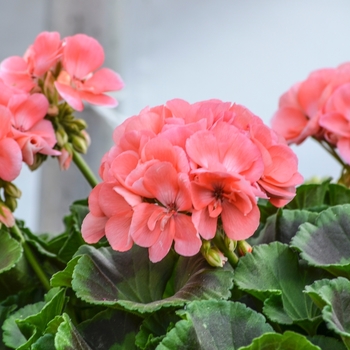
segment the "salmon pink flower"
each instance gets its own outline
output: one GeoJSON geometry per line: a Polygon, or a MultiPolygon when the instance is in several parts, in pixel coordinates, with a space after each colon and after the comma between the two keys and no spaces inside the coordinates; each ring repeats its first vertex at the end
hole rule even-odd
{"type": "Polygon", "coordinates": [[[160,106],[143,109],[139,114],[128,119],[115,129],[113,136],[114,146],[103,157],[99,173],[105,187],[99,185],[89,197],[90,214],[84,219],[83,236],[89,242],[95,242],[105,235],[115,250],[125,251],[133,244],[148,248],[150,260],[156,262],[164,258],[172,247],[180,255],[191,256],[199,252],[202,245],[201,239],[212,240],[219,230],[232,240],[242,240],[251,236],[258,226],[260,215],[257,203],[257,197],[270,199],[272,203],[279,206],[291,200],[295,194],[295,186],[301,177],[297,170],[296,158],[281,137],[264,125],[261,119],[242,106],[211,100],[191,104],[178,98],[160,106]],[[113,213],[107,213],[108,206],[117,208],[113,213]],[[278,168],[282,157],[282,168],[278,168]]]}
{"type": "Polygon", "coordinates": [[[13,181],[19,175],[22,165],[22,156],[20,147],[17,143],[13,138],[12,130],[11,125],[11,118],[12,116],[9,110],[5,107],[0,105],[0,179],[7,181],[13,181]]]}
{"type": "Polygon", "coordinates": [[[152,194],[159,204],[141,203],[135,206],[130,231],[132,237],[136,244],[145,247],[149,247],[149,254],[151,262],[156,262],[162,260],[169,251],[174,240],[175,243],[175,251],[184,256],[192,256],[199,252],[201,245],[201,241],[189,215],[184,212],[191,212],[192,206],[188,176],[182,173],[177,173],[174,167],[169,162],[161,162],[153,165],[147,170],[144,176],[144,185],[148,191],[152,194]]]}
{"type": "Polygon", "coordinates": [[[14,216],[13,215],[9,208],[8,208],[4,205],[0,203],[0,223],[4,224],[5,226],[10,227],[14,226],[15,222],[14,216]]]}
{"type": "Polygon", "coordinates": [[[251,186],[243,177],[230,175],[226,173],[203,172],[196,175],[194,179],[191,183],[192,197],[193,203],[195,210],[191,216],[195,226],[203,238],[208,240],[214,238],[217,229],[219,214],[221,218],[224,231],[229,238],[235,240],[242,240],[251,236],[255,231],[259,225],[260,213],[256,201],[255,195],[251,186]]]}
{"type": "Polygon", "coordinates": [[[65,38],[62,61],[63,68],[55,83],[56,88],[61,96],[65,99],[67,103],[77,111],[83,111],[83,106],[82,99],[92,104],[108,106],[112,107],[117,105],[117,101],[113,98],[105,94],[105,92],[120,90],[124,85],[119,75],[110,69],[104,68],[97,70],[104,63],[104,52],[102,46],[93,38],[83,34],[79,34],[65,38]]]}
{"type": "Polygon", "coordinates": [[[54,67],[60,59],[62,52],[62,44],[59,33],[55,32],[43,32],[37,36],[33,44],[27,50],[24,57],[12,56],[1,62],[0,69],[0,77],[7,85],[15,87],[22,90],[24,92],[29,92],[37,86],[37,80],[43,77],[45,73],[54,67]]]}
{"type": "Polygon", "coordinates": [[[62,154],[53,148],[56,143],[56,139],[53,127],[51,122],[47,120],[44,120],[49,104],[45,96],[41,94],[34,94],[29,96],[16,94],[11,99],[9,102],[8,107],[12,114],[12,127],[13,137],[20,147],[22,151],[23,161],[29,165],[32,165],[34,161],[34,155],[38,153],[55,156],[62,154]]]}

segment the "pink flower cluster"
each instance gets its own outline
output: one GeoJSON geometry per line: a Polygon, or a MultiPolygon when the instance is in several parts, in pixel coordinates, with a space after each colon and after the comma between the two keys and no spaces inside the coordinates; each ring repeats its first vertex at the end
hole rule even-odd
{"type": "MultiPolygon", "coordinates": [[[[35,158],[37,154],[61,157],[60,162],[63,168],[68,168],[71,156],[63,146],[61,154],[60,149],[54,149],[57,141],[53,122],[58,113],[58,107],[60,103],[65,101],[74,109],[79,111],[83,109],[83,99],[93,104],[109,106],[115,106],[117,103],[115,99],[105,94],[105,92],[122,89],[123,83],[118,74],[106,68],[99,69],[104,60],[103,48],[96,40],[88,36],[81,34],[61,39],[58,32],[43,32],[37,36],[33,44],[27,50],[23,57],[13,56],[1,61],[0,69],[0,179],[7,181],[12,181],[19,175],[23,161],[35,169],[35,158]],[[54,109],[56,113],[51,113],[54,109]]],[[[5,219],[8,209],[0,202],[0,222],[8,224],[5,219]]]]}
{"type": "Polygon", "coordinates": [[[53,126],[50,120],[44,119],[48,112],[50,105],[48,98],[55,99],[53,95],[45,96],[46,91],[58,91],[58,100],[64,100],[79,112],[83,109],[82,99],[94,104],[113,106],[117,104],[116,100],[104,93],[108,91],[117,90],[123,88],[123,83],[118,74],[111,70],[104,68],[97,70],[102,64],[104,60],[103,48],[96,40],[88,36],[80,34],[65,38],[61,40],[58,32],[43,32],[37,36],[33,44],[28,49],[23,57],[15,56],[9,57],[0,63],[0,88],[2,92],[0,98],[0,143],[0,178],[7,181],[12,181],[19,175],[22,160],[29,165],[33,165],[35,153],[54,156],[58,156],[62,153],[53,149],[56,143],[56,138],[53,126]]]}
{"type": "Polygon", "coordinates": [[[346,163],[350,164],[350,63],[345,63],[336,68],[321,69],[313,72],[309,75],[307,79],[292,86],[291,89],[281,96],[279,103],[279,107],[272,120],[272,128],[285,137],[288,143],[300,144],[308,137],[313,137],[318,140],[325,141],[338,149],[340,155],[346,163]]]}
{"type": "Polygon", "coordinates": [[[89,199],[89,213],[83,222],[82,233],[86,243],[96,243],[105,235],[113,249],[120,251],[129,250],[133,244],[149,248],[150,261],[157,262],[164,258],[174,243],[174,250],[182,256],[191,256],[198,253],[202,244],[201,239],[210,240],[215,236],[217,230],[222,227],[226,235],[233,240],[243,240],[251,236],[258,226],[260,217],[256,197],[266,198],[279,207],[289,202],[295,195],[295,186],[303,180],[297,169],[297,158],[282,138],[264,124],[261,119],[242,106],[213,100],[191,104],[176,98],[161,106],[143,109],[139,115],[131,117],[115,129],[113,136],[115,145],[102,159],[100,174],[103,181],[92,190],[89,199]]]}

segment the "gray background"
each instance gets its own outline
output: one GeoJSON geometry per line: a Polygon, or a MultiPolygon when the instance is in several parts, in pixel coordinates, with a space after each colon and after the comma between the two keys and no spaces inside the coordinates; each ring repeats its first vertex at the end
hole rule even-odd
{"type": "MultiPolygon", "coordinates": [[[[324,67],[334,67],[350,59],[350,1],[344,0],[128,0],[0,0],[0,60],[12,55],[22,55],[38,33],[44,30],[57,30],[64,36],[80,32],[96,37],[106,50],[106,65],[118,71],[126,83],[125,89],[115,95],[121,103],[117,109],[87,108],[83,115],[88,121],[90,134],[93,140],[87,159],[96,173],[101,157],[111,147],[113,127],[128,116],[136,114],[147,105],[153,106],[177,97],[193,102],[211,98],[217,98],[242,104],[261,117],[268,125],[277,106],[279,97],[294,83],[304,79],[313,70],[324,67]]],[[[69,203],[76,199],[87,197],[90,189],[73,165],[68,172],[60,172],[56,160],[50,160],[39,171],[32,173],[25,168],[16,182],[24,192],[15,216],[26,219],[32,230],[59,232],[62,228],[62,215],[68,212],[69,203]]],[[[340,168],[317,144],[310,140],[294,148],[299,158],[299,169],[306,179],[314,175],[338,177],[340,168]]]]}

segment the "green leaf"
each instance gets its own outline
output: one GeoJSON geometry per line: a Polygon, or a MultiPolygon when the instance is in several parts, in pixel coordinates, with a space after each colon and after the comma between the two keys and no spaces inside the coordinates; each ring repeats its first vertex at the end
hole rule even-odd
{"type": "Polygon", "coordinates": [[[280,209],[277,213],[267,219],[267,223],[261,231],[258,237],[252,242],[254,245],[273,242],[274,241],[280,241],[278,242],[289,244],[291,240],[297,232],[301,224],[307,222],[314,223],[318,215],[317,213],[305,210],[296,210],[280,209]]]}
{"type": "Polygon", "coordinates": [[[350,348],[350,281],[342,277],[331,280],[325,280],[320,283],[311,285],[306,291],[308,293],[311,291],[318,294],[323,301],[325,305],[322,310],[322,315],[328,326],[331,329],[336,333],[340,335],[347,347],[350,348]]]}
{"type": "Polygon", "coordinates": [[[75,328],[67,314],[63,314],[64,321],[60,325],[57,332],[55,339],[55,346],[57,350],[97,350],[90,347],[80,334],[76,328],[75,328]]]}
{"type": "Polygon", "coordinates": [[[301,251],[301,256],[311,265],[323,268],[337,276],[343,276],[350,277],[350,203],[329,208],[318,215],[315,224],[306,223],[301,225],[299,231],[292,241],[291,246],[296,248],[301,251]]]}
{"type": "MultiPolygon", "coordinates": [[[[254,339],[251,345],[240,348],[239,350],[297,350],[320,350],[321,348],[317,346],[312,344],[306,337],[300,334],[289,331],[286,331],[283,335],[275,333],[267,333],[256,339],[254,339]]],[[[335,348],[332,350],[336,350],[335,348]]]]}
{"type": "Polygon", "coordinates": [[[178,322],[175,326],[166,336],[157,348],[157,350],[173,350],[192,349],[205,350],[238,349],[242,346],[250,344],[253,339],[267,332],[273,332],[272,327],[268,324],[262,315],[248,308],[243,304],[238,302],[207,300],[209,301],[195,301],[188,304],[185,310],[179,312],[185,320],[178,322]]]}
{"type": "Polygon", "coordinates": [[[0,274],[5,271],[10,270],[18,262],[22,255],[23,251],[21,244],[11,237],[9,233],[2,227],[0,230],[0,242],[1,240],[0,249],[0,274]]]}
{"type": "Polygon", "coordinates": [[[39,336],[35,336],[35,327],[31,327],[29,330],[29,334],[24,335],[21,331],[16,322],[16,320],[20,320],[39,312],[45,304],[44,302],[39,302],[34,304],[30,304],[20,309],[7,318],[2,327],[3,331],[3,340],[6,346],[16,349],[21,347],[22,345],[29,344],[35,341],[39,336]]]}
{"type": "Polygon", "coordinates": [[[109,309],[98,314],[92,319],[84,322],[78,326],[78,331],[91,348],[95,349],[114,349],[118,348],[123,349],[137,349],[135,345],[135,337],[140,327],[142,320],[140,317],[120,310],[115,310],[109,309]]]}
{"type": "Polygon", "coordinates": [[[329,184],[329,202],[330,206],[333,206],[341,204],[345,204],[350,203],[350,189],[342,185],[338,184],[329,184]]]}
{"type": "Polygon", "coordinates": [[[313,344],[320,347],[323,350],[346,350],[346,348],[343,343],[334,338],[317,335],[318,336],[308,337],[308,340],[313,344]]]}
{"type": "Polygon", "coordinates": [[[54,340],[55,338],[53,334],[45,334],[45,335],[41,337],[31,346],[31,350],[56,350],[54,340]]]}
{"type": "Polygon", "coordinates": [[[50,283],[52,287],[71,287],[72,276],[73,272],[74,269],[81,256],[79,255],[70,260],[64,270],[58,272],[54,274],[51,278],[50,283]]]}
{"type": "Polygon", "coordinates": [[[9,347],[17,349],[25,349],[38,340],[43,334],[48,324],[56,315],[61,313],[64,301],[64,290],[51,289],[46,296],[46,301],[28,305],[12,314],[3,324],[3,339],[5,344],[9,347]]]}
{"type": "Polygon", "coordinates": [[[92,247],[85,247],[86,254],[79,259],[73,273],[72,287],[78,297],[89,303],[110,306],[118,305],[130,310],[136,310],[140,312],[152,312],[166,306],[180,306],[191,300],[212,298],[221,299],[229,297],[232,286],[233,271],[227,267],[227,269],[219,269],[211,267],[200,254],[191,258],[177,257],[172,251],[160,262],[155,264],[150,262],[147,249],[134,246],[130,251],[122,253],[114,251],[110,248],[104,248],[96,249],[92,247]]]}
{"type": "Polygon", "coordinates": [[[148,350],[155,349],[158,344],[162,341],[168,331],[173,328],[176,323],[180,320],[180,317],[174,313],[169,311],[169,308],[165,308],[153,313],[144,320],[141,326],[139,333],[137,334],[135,343],[139,348],[148,350]]]}
{"type": "Polygon", "coordinates": [[[324,210],[324,205],[327,204],[327,194],[329,186],[329,179],[321,184],[308,184],[299,186],[296,191],[296,195],[292,201],[285,206],[286,209],[307,209],[315,211],[319,211],[323,208],[324,210]]]}
{"type": "Polygon", "coordinates": [[[238,287],[264,302],[264,312],[266,316],[275,322],[283,324],[297,324],[311,334],[314,332],[321,321],[319,310],[309,297],[303,293],[305,286],[311,283],[320,277],[320,271],[306,266],[299,263],[298,255],[294,252],[288,246],[278,242],[274,242],[268,245],[262,245],[254,247],[253,252],[241,258],[235,271],[234,281],[238,287]]]}
{"type": "Polygon", "coordinates": [[[21,320],[17,321],[18,326],[21,328],[22,325],[29,324],[35,326],[42,334],[47,327],[49,322],[55,318],[56,316],[61,314],[65,301],[65,290],[56,288],[50,290],[48,294],[46,299],[46,303],[39,313],[29,316],[21,320]]]}

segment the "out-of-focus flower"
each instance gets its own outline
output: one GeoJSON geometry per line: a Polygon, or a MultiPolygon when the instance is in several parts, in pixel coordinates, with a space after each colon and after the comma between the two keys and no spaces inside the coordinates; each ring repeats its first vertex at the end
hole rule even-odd
{"type": "Polygon", "coordinates": [[[117,101],[113,98],[105,94],[105,92],[114,91],[122,89],[124,85],[119,75],[115,72],[107,68],[102,68],[98,70],[104,61],[104,52],[102,46],[93,38],[83,34],[79,34],[65,38],[62,61],[63,69],[60,73],[55,84],[56,88],[63,99],[77,111],[83,111],[83,106],[82,99],[92,104],[113,107],[117,105],[117,101]]]}

